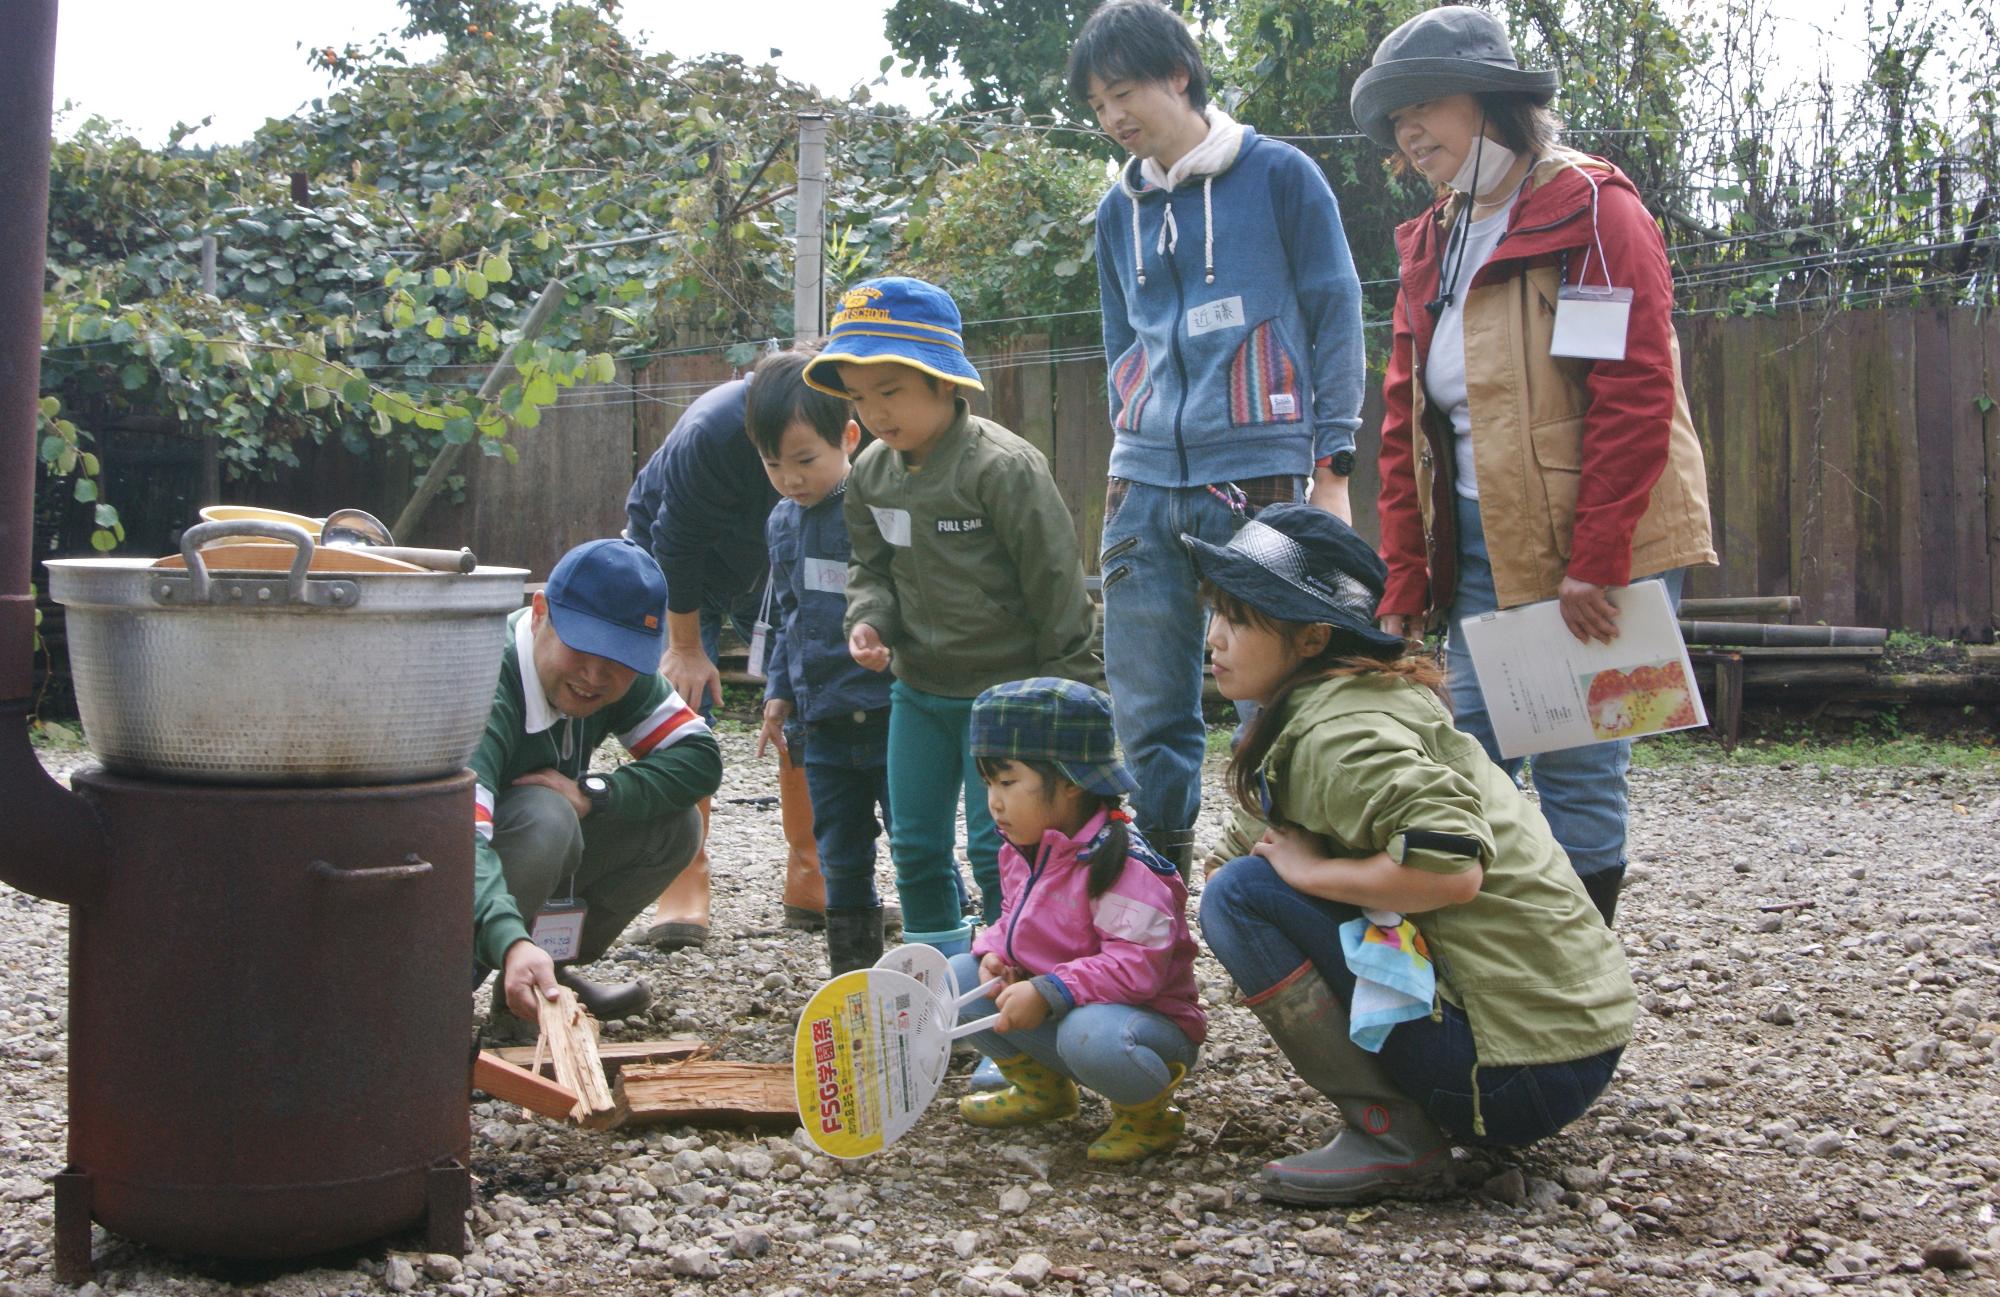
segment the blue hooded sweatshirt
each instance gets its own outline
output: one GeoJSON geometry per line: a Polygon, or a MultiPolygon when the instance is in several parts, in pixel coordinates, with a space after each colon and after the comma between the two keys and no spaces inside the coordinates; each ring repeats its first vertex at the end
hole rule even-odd
{"type": "Polygon", "coordinates": [[[1113,441],[1109,475],[1157,486],[1182,487],[1277,475],[1308,476],[1316,460],[1354,446],[1365,382],[1359,284],[1331,189],[1317,165],[1290,144],[1263,137],[1210,107],[1210,135],[1167,175],[1153,163],[1131,158],[1096,211],[1096,240],[1113,441]]]}

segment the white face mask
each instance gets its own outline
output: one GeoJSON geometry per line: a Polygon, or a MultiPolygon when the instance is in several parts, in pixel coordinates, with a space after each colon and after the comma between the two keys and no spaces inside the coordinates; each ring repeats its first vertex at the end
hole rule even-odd
{"type": "Polygon", "coordinates": [[[1476,137],[1464,162],[1454,177],[1448,182],[1451,189],[1477,197],[1493,189],[1515,164],[1519,156],[1505,145],[1482,134],[1476,137]]]}

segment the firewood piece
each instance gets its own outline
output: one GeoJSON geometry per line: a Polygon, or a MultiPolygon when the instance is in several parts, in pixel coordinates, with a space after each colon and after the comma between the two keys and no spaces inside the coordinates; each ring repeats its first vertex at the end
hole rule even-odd
{"type": "MultiPolygon", "coordinates": [[[[699,1038],[689,1037],[667,1040],[598,1042],[599,1058],[607,1074],[615,1075],[621,1068],[635,1064],[672,1062],[692,1055],[706,1046],[699,1038]]],[[[537,1046],[512,1046],[493,1051],[501,1058],[518,1066],[533,1069],[537,1046]]],[[[553,1075],[544,1051],[541,1069],[545,1075],[553,1075]]]]}
{"type": "Polygon", "coordinates": [[[619,1074],[618,1091],[629,1110],[625,1124],[761,1125],[788,1126],[798,1124],[796,1090],[791,1065],[697,1059],[672,1065],[627,1065],[619,1074]]]}
{"type": "Polygon", "coordinates": [[[557,1083],[578,1096],[571,1118],[586,1129],[606,1129],[619,1124],[623,1117],[622,1106],[607,1077],[598,1050],[598,1023],[579,1004],[574,993],[566,987],[558,987],[555,996],[537,1001],[541,1040],[537,1048],[546,1050],[557,1083]]]}
{"type": "Polygon", "coordinates": [[[560,1121],[568,1121],[579,1101],[575,1092],[562,1085],[511,1063],[488,1051],[480,1051],[476,1058],[473,1078],[474,1086],[495,1099],[514,1104],[534,1113],[560,1121]]]}

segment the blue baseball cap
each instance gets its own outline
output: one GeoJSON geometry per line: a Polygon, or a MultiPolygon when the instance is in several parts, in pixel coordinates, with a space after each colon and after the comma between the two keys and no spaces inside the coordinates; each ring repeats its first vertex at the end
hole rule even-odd
{"type": "Polygon", "coordinates": [[[609,659],[644,675],[658,671],[665,639],[666,580],[656,561],[644,548],[624,538],[589,541],[568,551],[551,572],[543,593],[555,633],[569,649],[609,659]]]}
{"type": "Polygon", "coordinates": [[[902,363],[943,380],[983,392],[983,383],[964,352],[960,312],[949,293],[919,278],[896,276],[866,280],[845,292],[817,357],[804,370],[804,382],[817,390],[841,397],[849,397],[838,372],[838,364],[902,363]]]}

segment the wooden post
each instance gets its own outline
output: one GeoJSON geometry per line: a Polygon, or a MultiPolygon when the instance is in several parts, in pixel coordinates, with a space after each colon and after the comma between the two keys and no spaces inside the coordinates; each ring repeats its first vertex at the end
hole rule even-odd
{"type": "Polygon", "coordinates": [[[824,196],[827,177],[826,145],[829,119],[823,114],[805,113],[798,116],[800,130],[797,215],[795,237],[794,342],[817,340],[823,333],[825,301],[824,272],[824,196]]]}
{"type": "MultiPolygon", "coordinates": [[[[518,350],[532,342],[540,333],[565,297],[567,290],[565,281],[559,277],[549,282],[523,322],[519,335],[489,372],[476,395],[481,402],[490,401],[502,390],[515,368],[518,350]]],[[[391,528],[391,533],[407,542],[469,442],[444,445],[391,528]]]]}

